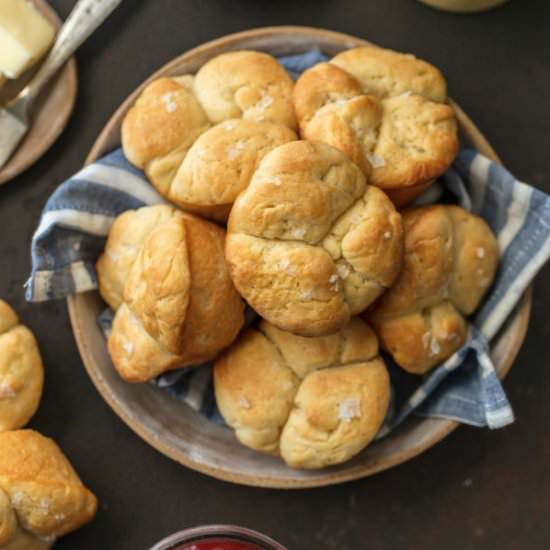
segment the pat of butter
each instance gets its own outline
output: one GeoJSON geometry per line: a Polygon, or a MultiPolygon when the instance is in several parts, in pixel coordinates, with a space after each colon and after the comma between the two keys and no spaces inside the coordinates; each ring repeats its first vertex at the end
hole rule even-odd
{"type": "Polygon", "coordinates": [[[0,0],[0,72],[13,79],[18,78],[22,73],[33,65],[44,55],[51,45],[55,35],[55,31],[51,24],[26,0],[0,0]]]}

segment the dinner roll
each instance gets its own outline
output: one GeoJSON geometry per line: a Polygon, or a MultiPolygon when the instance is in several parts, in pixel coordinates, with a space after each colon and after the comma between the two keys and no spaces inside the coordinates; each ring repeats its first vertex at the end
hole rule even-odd
{"type": "Polygon", "coordinates": [[[200,134],[207,130],[211,124],[202,108],[189,87],[188,76],[181,78],[161,78],[148,84],[124,118],[121,133],[122,145],[125,155],[130,162],[144,171],[150,180],[165,197],[168,193],[171,183],[188,150],[200,134]]]}
{"type": "Polygon", "coordinates": [[[237,437],[243,444],[258,451],[280,456],[292,468],[314,469],[341,463],[351,458],[367,446],[379,431],[387,412],[390,395],[390,383],[388,373],[383,361],[378,355],[378,344],[373,332],[360,318],[354,318],[337,334],[322,337],[306,338],[283,331],[263,320],[258,328],[245,331],[231,347],[216,361],[214,369],[214,385],[217,404],[228,425],[234,429],[237,437]]]}
{"type": "Polygon", "coordinates": [[[493,281],[498,263],[498,251],[496,239],[491,230],[482,219],[457,206],[436,205],[409,209],[402,212],[405,236],[405,247],[403,268],[394,286],[385,293],[366,316],[372,323],[383,346],[401,367],[412,373],[422,374],[446,359],[465,343],[467,328],[464,316],[473,313],[493,281]]]}
{"type": "Polygon", "coordinates": [[[224,243],[225,233],[220,227],[165,205],[159,205],[126,212],[116,220],[107,242],[105,256],[115,254],[114,258],[100,259],[98,266],[100,288],[110,288],[113,295],[122,298],[115,316],[107,348],[120,375],[127,381],[142,382],[150,379],[169,369],[197,364],[211,359],[235,339],[244,321],[244,306],[229,277],[224,260],[224,243]],[[141,231],[134,230],[140,225],[141,231]]]}
{"type": "Polygon", "coordinates": [[[263,159],[249,186],[236,200],[229,219],[226,246],[226,256],[231,276],[237,288],[253,309],[270,322],[282,329],[305,336],[319,336],[337,332],[355,315],[361,312],[392,284],[400,269],[402,253],[402,229],[400,216],[384,193],[375,187],[368,186],[364,174],[343,153],[326,144],[295,141],[278,147],[263,159]]]}
{"type": "Polygon", "coordinates": [[[171,201],[188,210],[216,219],[226,220],[233,203],[238,194],[247,187],[253,174],[263,157],[277,146],[297,139],[296,134],[287,127],[280,124],[261,122],[244,119],[233,119],[215,126],[200,136],[189,150],[172,183],[169,194],[171,201]]]}
{"type": "Polygon", "coordinates": [[[212,59],[201,68],[195,77],[161,78],[148,85],[125,117],[122,128],[122,145],[128,160],[144,171],[150,180],[163,196],[182,208],[217,221],[225,222],[235,198],[248,184],[252,174],[265,154],[278,145],[297,139],[294,131],[297,127],[292,100],[293,82],[282,66],[270,55],[258,52],[240,51],[223,54],[212,59]]]}
{"type": "Polygon", "coordinates": [[[0,432],[20,428],[27,424],[36,411],[42,395],[44,374],[42,361],[35,338],[27,328],[19,323],[17,315],[6,302],[0,300],[0,432]]]}
{"type": "Polygon", "coordinates": [[[49,548],[54,544],[56,539],[80,527],[91,520],[96,513],[97,503],[96,497],[85,487],[60,449],[53,441],[32,430],[20,430],[0,433],[0,547],[6,550],[39,550],[49,548]]]}
{"type": "Polygon", "coordinates": [[[248,120],[276,122],[293,129],[297,128],[292,101],[293,81],[276,59],[269,54],[255,51],[236,51],[218,55],[205,64],[198,72],[194,81],[195,94],[212,122],[216,123],[235,118],[243,118],[248,120]]]}
{"type": "Polygon", "coordinates": [[[439,71],[430,65],[413,57],[374,47],[364,47],[346,51],[332,59],[329,63],[321,63],[304,72],[297,82],[293,93],[294,103],[302,137],[309,140],[327,143],[346,153],[369,177],[370,183],[384,190],[396,205],[401,206],[413,200],[450,166],[458,151],[457,126],[453,109],[446,103],[446,84],[439,71]]]}

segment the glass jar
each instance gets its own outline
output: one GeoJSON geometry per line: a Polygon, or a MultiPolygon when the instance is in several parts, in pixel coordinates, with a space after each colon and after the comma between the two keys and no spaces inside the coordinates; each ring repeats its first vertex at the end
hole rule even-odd
{"type": "Polygon", "coordinates": [[[508,0],[419,0],[422,2],[432,7],[448,11],[457,12],[475,12],[484,11],[490,9],[506,2],[508,0]]]}
{"type": "Polygon", "coordinates": [[[285,547],[265,535],[246,528],[228,525],[208,525],[184,530],[176,533],[164,539],[152,547],[150,550],[287,550],[285,547]]]}

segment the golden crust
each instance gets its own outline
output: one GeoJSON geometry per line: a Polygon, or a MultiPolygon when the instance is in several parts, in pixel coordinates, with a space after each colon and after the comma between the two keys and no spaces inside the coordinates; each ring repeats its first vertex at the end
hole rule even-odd
{"type": "Polygon", "coordinates": [[[112,360],[119,374],[125,381],[134,383],[145,382],[159,375],[168,370],[182,366],[183,361],[181,357],[171,352],[163,346],[147,332],[124,302],[117,311],[114,318],[110,335],[108,339],[108,350],[112,360]]]}
{"type": "Polygon", "coordinates": [[[191,281],[187,245],[186,227],[183,213],[179,213],[168,220],[155,227],[145,240],[131,269],[124,290],[124,301],[149,334],[170,351],[178,354],[182,349],[182,335],[186,320],[191,281]]]}
{"type": "Polygon", "coordinates": [[[411,54],[406,54],[373,46],[365,46],[347,50],[335,56],[330,62],[354,76],[361,85],[365,93],[381,98],[393,97],[408,92],[425,97],[432,101],[441,103],[446,101],[447,96],[445,79],[437,68],[411,54]]]}
{"type": "Polygon", "coordinates": [[[121,215],[114,224],[104,256],[115,253],[115,260],[101,261],[100,282],[108,277],[117,283],[111,285],[123,299],[115,317],[108,345],[112,360],[121,377],[130,382],[144,382],[170,369],[198,364],[211,359],[234,340],[244,322],[244,305],[229,276],[224,259],[225,232],[217,226],[168,206],[162,205],[144,208],[121,215]]]}
{"type": "Polygon", "coordinates": [[[355,318],[337,334],[323,337],[305,338],[282,331],[265,321],[260,322],[259,330],[249,329],[215,362],[214,383],[217,403],[227,423],[231,426],[242,443],[258,451],[279,455],[289,466],[297,468],[318,468],[346,461],[367,446],[377,433],[387,413],[390,390],[389,377],[383,362],[378,356],[378,345],[373,331],[361,319],[355,318]]]}
{"type": "Polygon", "coordinates": [[[258,121],[266,121],[279,123],[296,130],[296,121],[291,96],[292,96],[293,82],[288,74],[275,58],[268,54],[254,51],[236,51],[219,55],[209,61],[198,71],[194,83],[194,92],[211,121],[215,123],[230,119],[239,118],[258,121]]]}
{"type": "Polygon", "coordinates": [[[0,432],[21,428],[28,422],[37,410],[42,395],[44,372],[42,361],[35,338],[25,326],[18,324],[18,319],[16,314],[6,302],[0,300],[0,432]]]}
{"type": "Polygon", "coordinates": [[[238,439],[245,445],[259,451],[277,455],[278,451],[280,434],[290,412],[299,381],[293,371],[285,365],[276,347],[260,332],[250,329],[242,333],[237,340],[215,363],[214,378],[216,402],[227,423],[234,428],[238,439]]]}
{"type": "Polygon", "coordinates": [[[173,207],[166,205],[159,205],[152,208],[141,208],[137,210],[129,210],[124,212],[116,218],[110,230],[105,248],[96,265],[100,293],[102,297],[115,312],[122,303],[124,286],[132,267],[145,240],[156,226],[178,214],[173,207]]]}
{"type": "Polygon", "coordinates": [[[216,125],[200,136],[190,149],[178,171],[167,194],[171,201],[188,210],[207,216],[211,210],[215,214],[223,210],[227,217],[232,204],[239,193],[247,187],[253,174],[263,157],[277,146],[297,139],[296,134],[288,128],[280,124],[266,123],[243,119],[235,119],[216,125]]]}
{"type": "Polygon", "coordinates": [[[188,309],[181,344],[182,366],[186,366],[201,363],[214,358],[223,349],[230,345],[237,336],[244,323],[244,304],[229,275],[224,256],[225,231],[214,224],[186,214],[185,219],[187,239],[189,268],[191,275],[191,283],[188,309]]]}
{"type": "Polygon", "coordinates": [[[383,112],[381,125],[378,131],[378,139],[372,153],[378,163],[384,162],[383,166],[373,167],[371,174],[371,183],[385,190],[415,187],[431,182],[448,168],[455,158],[458,150],[457,125],[453,109],[448,105],[431,102],[420,96],[402,96],[382,101],[383,112]]]}
{"type": "Polygon", "coordinates": [[[247,189],[237,199],[230,215],[226,245],[226,257],[232,279],[242,295],[260,315],[281,329],[306,336],[318,336],[338,332],[353,315],[362,311],[390,285],[398,274],[402,252],[402,232],[400,216],[386,196],[378,189],[367,186],[362,172],[339,151],[325,144],[297,141],[280,146],[265,157],[247,189]]]}
{"type": "Polygon", "coordinates": [[[340,54],[328,63],[321,63],[304,72],[295,85],[293,98],[302,136],[308,140],[324,142],[341,150],[361,168],[371,183],[383,189],[397,206],[401,206],[411,201],[429,186],[435,178],[445,171],[455,158],[458,150],[457,126],[453,109],[445,101],[445,83],[438,70],[409,56],[377,48],[356,48],[340,54]]]}
{"type": "Polygon", "coordinates": [[[293,82],[282,66],[270,55],[258,52],[241,51],[223,54],[212,59],[202,67],[195,77],[189,76],[157,79],[147,86],[124,118],[122,129],[122,145],[128,160],[143,170],[160,193],[174,203],[188,210],[217,221],[226,221],[234,198],[246,187],[254,170],[263,156],[277,145],[296,139],[296,122],[292,100],[293,82]],[[213,125],[230,119],[231,123],[208,129],[213,125]]]}
{"type": "Polygon", "coordinates": [[[42,362],[34,336],[26,327],[19,325],[5,333],[0,335],[0,432],[19,428],[27,424],[37,409],[42,395],[44,374],[42,362]]]}
{"type": "Polygon", "coordinates": [[[122,126],[122,144],[125,155],[131,163],[144,170],[153,184],[164,194],[186,153],[198,136],[210,126],[207,116],[193,94],[180,79],[160,78],[147,86],[124,118],[122,126]]]}
{"type": "Polygon", "coordinates": [[[405,248],[403,268],[393,287],[386,292],[366,316],[373,324],[383,347],[391,353],[398,364],[408,371],[421,374],[447,358],[464,344],[467,330],[464,315],[470,314],[476,309],[494,278],[498,262],[498,251],[496,239],[488,226],[482,219],[467,212],[460,207],[439,205],[409,209],[402,212],[405,231],[405,248]]]}
{"type": "Polygon", "coordinates": [[[318,141],[329,144],[342,151],[361,168],[366,175],[370,175],[371,167],[366,154],[374,148],[377,136],[376,132],[382,118],[382,109],[376,99],[363,93],[359,84],[350,74],[329,63],[321,63],[304,72],[296,82],[293,97],[302,137],[311,141],[318,141]]]}
{"type": "Polygon", "coordinates": [[[358,453],[376,436],[386,415],[390,393],[389,376],[383,360],[378,358],[367,362],[316,371],[307,376],[301,385],[295,398],[295,405],[289,417],[281,436],[280,447],[281,455],[290,467],[314,469],[342,463],[358,453]]]}
{"type": "Polygon", "coordinates": [[[70,464],[56,444],[51,440],[31,430],[0,432],[0,520],[6,513],[7,501],[18,519],[18,525],[3,533],[9,549],[22,547],[20,537],[28,540],[31,548],[49,547],[46,545],[40,546],[34,537],[49,538],[51,543],[56,538],[76,529],[88,522],[95,516],[97,501],[94,495],[85,488],[70,464]]]}

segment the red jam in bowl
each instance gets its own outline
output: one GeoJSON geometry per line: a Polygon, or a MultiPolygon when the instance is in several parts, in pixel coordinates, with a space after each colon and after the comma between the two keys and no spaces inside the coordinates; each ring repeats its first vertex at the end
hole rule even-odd
{"type": "Polygon", "coordinates": [[[207,525],[188,529],[172,534],[153,546],[150,550],[287,550],[283,546],[267,536],[252,530],[243,527],[228,525],[207,525]]]}
{"type": "Polygon", "coordinates": [[[190,543],[186,543],[180,546],[175,547],[174,550],[262,550],[261,547],[254,544],[232,540],[224,538],[217,539],[211,539],[203,541],[195,541],[190,543]]]}

